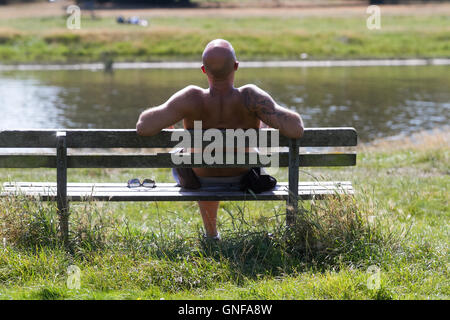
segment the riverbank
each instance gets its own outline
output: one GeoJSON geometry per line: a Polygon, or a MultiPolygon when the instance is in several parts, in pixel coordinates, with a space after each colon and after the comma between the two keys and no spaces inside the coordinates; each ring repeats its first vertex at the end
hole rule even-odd
{"type": "MultiPolygon", "coordinates": [[[[301,224],[290,235],[283,228],[285,202],[222,202],[219,213],[219,224],[223,241],[214,245],[206,243],[201,238],[201,220],[195,203],[110,203],[72,204],[71,225],[72,254],[65,253],[57,244],[55,207],[22,199],[0,199],[0,240],[0,299],[285,299],[448,299],[450,295],[447,264],[449,211],[448,178],[450,171],[450,131],[444,130],[422,133],[409,138],[384,139],[358,147],[358,162],[356,168],[301,171],[300,180],[311,179],[311,175],[333,179],[349,179],[354,183],[356,194],[354,200],[345,197],[327,202],[305,203],[301,224]],[[67,289],[68,265],[77,265],[81,270],[80,289],[67,289]],[[377,286],[369,269],[379,270],[380,282],[377,286]]],[[[126,181],[130,176],[147,177],[153,175],[157,182],[170,179],[168,170],[73,170],[69,171],[69,181],[126,181]]],[[[0,181],[41,180],[56,179],[54,170],[4,170],[0,171],[0,181]]],[[[283,170],[277,177],[281,180],[288,178],[283,170]]]]}
{"type": "Polygon", "coordinates": [[[315,9],[224,9],[154,10],[143,10],[139,16],[148,20],[148,27],[118,24],[115,18],[121,14],[138,14],[140,11],[124,11],[106,10],[98,12],[94,20],[88,14],[82,15],[80,30],[67,30],[64,11],[58,15],[32,17],[24,15],[4,17],[0,22],[0,64],[29,63],[80,63],[104,61],[131,62],[192,61],[198,60],[206,43],[214,38],[225,38],[233,43],[239,60],[260,61],[279,60],[308,60],[438,58],[450,58],[449,38],[450,28],[448,21],[450,14],[450,6],[446,4],[431,6],[407,6],[404,13],[395,6],[381,7],[381,29],[369,30],[366,25],[367,15],[365,6],[333,10],[329,8],[315,9]]]}

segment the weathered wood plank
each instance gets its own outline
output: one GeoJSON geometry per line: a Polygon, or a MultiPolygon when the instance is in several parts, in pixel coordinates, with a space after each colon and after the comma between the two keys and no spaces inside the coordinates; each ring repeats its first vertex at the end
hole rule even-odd
{"type": "Polygon", "coordinates": [[[298,140],[292,139],[289,141],[288,174],[289,185],[288,192],[288,196],[286,202],[286,224],[289,226],[293,224],[298,213],[298,197],[299,187],[298,189],[299,171],[300,160],[299,153],[299,145],[298,140]]]}
{"type": "MultiPolygon", "coordinates": [[[[264,164],[258,158],[256,163],[251,162],[247,154],[244,164],[214,164],[210,165],[204,163],[188,165],[177,165],[173,164],[169,153],[162,153],[154,155],[123,155],[107,154],[85,155],[67,155],[68,168],[161,168],[184,167],[244,167],[271,166],[264,164]]],[[[300,154],[300,167],[351,166],[356,165],[356,154],[352,153],[333,153],[329,154],[300,154]]],[[[22,155],[0,155],[0,168],[56,168],[56,156],[22,155]]],[[[279,154],[279,167],[287,167],[289,164],[289,152],[283,152],[279,154]]]]}
{"type": "Polygon", "coordinates": [[[0,148],[56,148],[56,134],[57,130],[49,129],[50,130],[42,129],[33,129],[29,130],[0,130],[0,148]]]}
{"type": "MultiPolygon", "coordinates": [[[[316,167],[339,166],[356,166],[356,153],[330,153],[328,154],[300,154],[299,158],[300,164],[299,162],[299,167],[316,167]]],[[[284,155],[280,154],[280,167],[285,166],[281,159],[288,156],[287,154],[284,155]]]]}
{"type": "MultiPolygon", "coordinates": [[[[160,186],[155,188],[146,188],[142,187],[134,188],[121,187],[115,188],[103,188],[99,187],[87,188],[68,188],[68,194],[83,194],[87,196],[100,193],[106,193],[127,195],[140,194],[151,194],[163,192],[179,192],[181,187],[164,187],[160,186]]],[[[22,187],[18,188],[5,188],[3,196],[18,194],[43,194],[57,196],[57,191],[55,187],[41,188],[43,187],[22,187]]],[[[320,191],[325,191],[338,189],[344,191],[349,191],[353,190],[351,185],[345,185],[341,186],[298,186],[298,192],[307,192],[311,190],[320,191]]],[[[218,186],[216,187],[206,187],[194,191],[199,192],[206,191],[211,192],[218,191],[222,192],[229,191],[238,191],[238,188],[230,188],[226,189],[218,186]]],[[[287,190],[288,186],[279,186],[273,190],[287,190]]],[[[187,188],[185,191],[189,191],[187,188]]]]}
{"type": "MultiPolygon", "coordinates": [[[[67,134],[67,148],[162,148],[166,147],[170,148],[177,145],[179,141],[171,141],[172,133],[184,131],[183,129],[167,129],[163,130],[157,135],[150,137],[144,137],[137,135],[135,129],[64,129],[67,134]]],[[[0,148],[54,148],[56,144],[56,129],[44,129],[40,130],[34,129],[32,130],[4,130],[0,131],[0,148]]],[[[355,128],[347,128],[305,128],[304,135],[299,141],[301,147],[356,146],[357,142],[357,134],[355,128]]],[[[260,129],[267,133],[267,146],[270,146],[271,136],[277,130],[271,129],[260,129]]],[[[289,139],[280,135],[278,146],[289,146],[289,139]]],[[[204,146],[208,145],[211,142],[207,141],[204,146]]],[[[262,133],[258,132],[258,137],[262,133]]],[[[193,134],[193,130],[189,131],[193,134]]]]}
{"type": "MultiPolygon", "coordinates": [[[[299,141],[299,147],[334,147],[353,146],[357,146],[357,133],[354,128],[346,127],[340,128],[305,128],[303,137],[299,141]]],[[[280,139],[280,143],[284,143],[283,139],[280,139]]]]}
{"type": "MultiPolygon", "coordinates": [[[[67,132],[68,136],[68,148],[113,148],[117,147],[132,148],[147,148],[174,147],[182,140],[171,141],[172,134],[175,132],[180,132],[184,129],[165,129],[155,136],[149,137],[144,137],[138,136],[134,130],[70,130],[67,132]]],[[[357,134],[355,128],[342,128],[305,128],[304,135],[300,140],[300,146],[307,147],[353,146],[357,146],[357,134]]],[[[262,129],[258,131],[265,131],[267,135],[267,146],[271,146],[271,134],[274,134],[276,130],[272,129],[262,129]]],[[[289,139],[283,136],[279,135],[279,143],[274,146],[289,146],[289,139]]],[[[194,136],[194,130],[188,130],[193,138],[194,136]]],[[[203,143],[204,147],[211,142],[207,141],[203,143]]],[[[262,132],[258,132],[258,139],[262,132]]],[[[225,130],[220,130],[224,135],[225,130]]],[[[225,141],[225,135],[222,140],[225,141]]],[[[194,139],[192,138],[192,144],[194,139]]]]}
{"type": "MultiPolygon", "coordinates": [[[[85,182],[68,182],[68,189],[85,188],[91,188],[95,187],[100,188],[128,188],[126,182],[97,182],[93,183],[85,182]]],[[[58,186],[55,182],[3,182],[3,188],[29,187],[38,188],[50,188],[58,186]]],[[[303,187],[314,186],[350,186],[352,185],[351,181],[298,181],[299,188],[303,187]]],[[[157,187],[169,188],[173,187],[178,188],[175,182],[157,182],[157,187]]],[[[276,186],[288,186],[288,182],[278,182],[276,186]]]]}
{"type": "MultiPolygon", "coordinates": [[[[68,200],[73,201],[109,201],[113,202],[136,201],[228,201],[246,201],[269,200],[275,200],[286,201],[288,195],[288,191],[280,191],[268,193],[263,193],[255,195],[247,194],[236,192],[222,192],[197,193],[193,192],[164,192],[147,194],[143,193],[136,194],[96,193],[92,195],[87,195],[83,193],[72,193],[68,194],[68,200]]],[[[338,190],[318,190],[314,192],[306,191],[305,192],[299,191],[298,200],[322,199],[326,196],[332,196],[339,194],[351,195],[354,192],[338,190]]],[[[28,195],[43,201],[55,201],[55,196],[37,193],[28,195]]]]}
{"type": "Polygon", "coordinates": [[[60,231],[62,239],[64,244],[68,244],[69,225],[68,224],[69,210],[69,206],[67,194],[67,157],[66,136],[65,132],[58,132],[57,135],[57,198],[56,196],[58,212],[60,221],[60,231]]]}
{"type": "MultiPolygon", "coordinates": [[[[67,196],[69,201],[83,201],[87,200],[102,201],[184,201],[209,200],[286,200],[289,194],[288,189],[286,184],[277,186],[274,190],[255,195],[244,193],[240,191],[227,189],[222,187],[212,188],[207,188],[196,190],[188,190],[178,187],[174,187],[164,190],[158,187],[150,190],[141,190],[133,188],[121,191],[113,191],[108,188],[100,188],[93,191],[69,187],[67,196]]],[[[320,197],[340,194],[353,194],[353,188],[344,188],[337,186],[324,186],[317,185],[306,188],[299,188],[298,195],[300,199],[322,198],[320,197]]],[[[15,194],[21,194],[35,197],[41,200],[50,201],[55,201],[56,197],[56,193],[54,189],[38,190],[35,188],[23,188],[4,190],[0,195],[5,196],[15,194]]]]}
{"type": "Polygon", "coordinates": [[[39,155],[31,154],[25,155],[27,154],[21,155],[10,155],[0,154],[0,168],[56,168],[56,155],[39,155]]]}
{"type": "MultiPolygon", "coordinates": [[[[190,146],[194,148],[194,138],[196,134],[201,138],[202,132],[194,132],[194,130],[174,129],[166,129],[154,136],[150,137],[145,137],[137,135],[135,130],[123,130],[70,130],[67,132],[68,136],[68,147],[71,148],[171,148],[177,146],[182,140],[180,136],[175,134],[180,134],[187,131],[191,136],[191,142],[190,146]]],[[[267,140],[266,147],[271,145],[272,134],[279,133],[275,130],[267,129],[262,129],[266,136],[267,140]]],[[[258,131],[257,132],[254,148],[259,145],[259,139],[262,132],[258,131]]],[[[226,130],[219,130],[222,134],[222,141],[225,143],[226,130]]],[[[203,141],[202,146],[205,147],[211,143],[211,141],[203,141]]],[[[281,146],[277,144],[274,146],[281,146]]]]}

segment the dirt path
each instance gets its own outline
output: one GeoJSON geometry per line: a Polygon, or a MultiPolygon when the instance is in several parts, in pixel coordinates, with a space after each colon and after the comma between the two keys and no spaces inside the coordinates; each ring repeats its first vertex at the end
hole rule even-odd
{"type": "MultiPolygon", "coordinates": [[[[235,17],[252,16],[272,16],[289,17],[296,16],[300,17],[313,16],[353,16],[366,14],[366,6],[329,6],[327,7],[289,7],[267,8],[214,8],[172,9],[111,9],[95,10],[96,15],[103,17],[116,16],[120,15],[129,16],[135,15],[149,17],[165,17],[169,16],[186,17],[224,17],[231,16],[235,17]]],[[[67,6],[75,2],[64,0],[53,3],[46,2],[27,4],[19,4],[4,6],[0,6],[0,18],[38,17],[57,16],[64,15],[67,6]]],[[[450,16],[450,3],[441,4],[405,5],[391,5],[381,7],[382,14],[393,15],[422,15],[445,14],[450,16]]]]}

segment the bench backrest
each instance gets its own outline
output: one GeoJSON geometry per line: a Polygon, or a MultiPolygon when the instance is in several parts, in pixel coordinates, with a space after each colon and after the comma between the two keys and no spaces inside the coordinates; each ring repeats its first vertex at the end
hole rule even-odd
{"type": "MultiPolygon", "coordinates": [[[[268,166],[257,158],[257,163],[251,162],[250,157],[246,156],[244,162],[216,164],[196,163],[175,165],[172,160],[172,154],[168,152],[162,152],[154,154],[106,153],[67,154],[67,149],[92,148],[125,148],[129,149],[152,148],[172,148],[177,146],[181,140],[172,140],[174,135],[178,136],[187,130],[179,129],[167,129],[152,137],[144,137],[137,135],[135,130],[131,129],[118,130],[114,129],[45,129],[41,130],[6,130],[0,131],[0,148],[56,148],[56,152],[50,154],[36,153],[19,153],[7,154],[0,152],[0,168],[58,168],[58,157],[64,157],[67,168],[169,168],[178,166],[185,167],[235,167],[268,166]]],[[[290,154],[298,154],[299,147],[349,147],[357,145],[357,134],[355,128],[306,128],[302,139],[290,139],[281,135],[276,139],[280,148],[279,155],[279,167],[285,167],[290,166],[290,154]]],[[[356,154],[352,152],[342,153],[299,154],[297,163],[302,167],[331,166],[352,166],[356,164],[356,154]]],[[[271,136],[279,133],[273,129],[261,129],[256,132],[257,139],[264,137],[269,148],[271,145],[271,136]]],[[[212,141],[203,141],[203,147],[207,146],[212,141]]],[[[225,142],[226,130],[221,130],[225,142]]],[[[188,130],[193,137],[195,130],[188,130]]]]}

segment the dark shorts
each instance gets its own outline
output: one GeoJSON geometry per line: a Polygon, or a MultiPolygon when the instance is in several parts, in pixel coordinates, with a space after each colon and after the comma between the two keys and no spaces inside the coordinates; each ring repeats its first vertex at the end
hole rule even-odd
{"type": "MultiPolygon", "coordinates": [[[[230,189],[234,189],[239,190],[239,185],[241,180],[244,175],[243,173],[242,175],[226,177],[203,177],[197,176],[200,182],[202,188],[218,188],[218,187],[222,188],[226,187],[230,189]]],[[[181,184],[177,173],[176,170],[172,169],[172,174],[177,184],[181,184]]]]}

